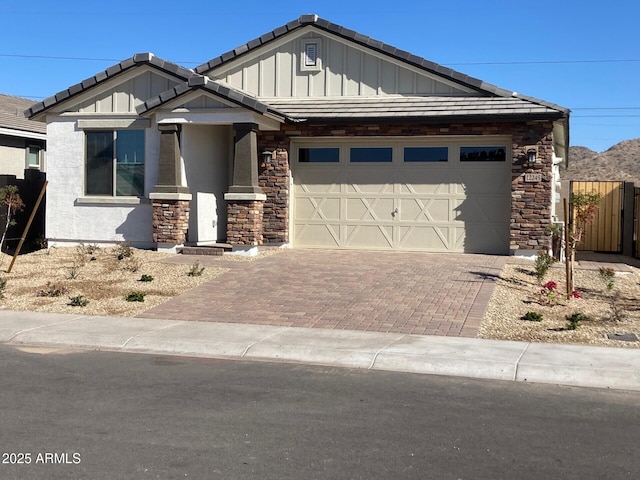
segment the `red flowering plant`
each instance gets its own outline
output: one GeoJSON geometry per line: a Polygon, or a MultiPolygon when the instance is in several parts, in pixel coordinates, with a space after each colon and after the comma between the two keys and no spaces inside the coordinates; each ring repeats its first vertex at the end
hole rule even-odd
{"type": "MultiPolygon", "coordinates": [[[[542,289],[540,291],[540,302],[550,306],[554,306],[558,304],[561,300],[562,296],[558,290],[558,286],[557,282],[553,281],[549,281],[542,285],[542,289]]],[[[583,298],[578,290],[574,290],[566,296],[569,300],[571,298],[578,299],[583,298]]]]}
{"type": "Polygon", "coordinates": [[[542,285],[540,293],[540,299],[541,303],[546,304],[550,306],[554,306],[558,303],[560,299],[560,295],[557,289],[559,285],[554,281],[549,281],[542,285]]]}

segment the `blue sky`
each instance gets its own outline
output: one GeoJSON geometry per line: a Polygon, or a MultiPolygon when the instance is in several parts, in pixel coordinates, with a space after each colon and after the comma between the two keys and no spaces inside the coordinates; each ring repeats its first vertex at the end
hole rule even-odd
{"type": "Polygon", "coordinates": [[[187,67],[194,67],[306,13],[312,13],[363,34],[501,87],[571,108],[571,144],[602,151],[623,140],[640,137],[640,5],[637,0],[565,0],[550,2],[527,0],[395,0],[266,0],[223,1],[113,0],[106,1],[76,0],[2,0],[0,7],[2,22],[0,49],[0,92],[39,100],[66,88],[138,52],[149,52],[187,67]]]}

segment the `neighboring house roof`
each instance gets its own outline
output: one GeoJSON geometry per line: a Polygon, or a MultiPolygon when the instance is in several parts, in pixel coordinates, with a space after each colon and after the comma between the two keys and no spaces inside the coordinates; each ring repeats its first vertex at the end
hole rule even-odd
{"type": "Polygon", "coordinates": [[[137,110],[139,114],[144,114],[184,95],[199,89],[210,93],[221,98],[254,111],[261,114],[269,113],[283,120],[285,115],[275,110],[268,105],[249,95],[236,89],[231,88],[202,75],[194,75],[185,82],[155,97],[151,98],[139,106],[137,110]]]}
{"type": "Polygon", "coordinates": [[[532,97],[519,95],[515,92],[510,91],[469,76],[394,47],[318,17],[317,15],[302,15],[297,19],[219,56],[195,68],[195,73],[204,74],[221,65],[227,63],[298,29],[308,26],[312,26],[361,45],[406,63],[430,73],[450,80],[482,93],[500,97],[517,97],[527,102],[541,105],[568,115],[569,109],[532,97]]]}
{"type": "Polygon", "coordinates": [[[292,98],[283,98],[264,100],[270,105],[295,121],[314,120],[312,121],[351,120],[412,118],[429,119],[438,122],[444,119],[475,120],[489,116],[494,120],[498,117],[512,120],[516,118],[529,119],[555,119],[563,117],[563,112],[545,105],[532,103],[520,98],[463,97],[433,96],[379,96],[374,99],[363,97],[315,98],[306,99],[292,98]]]}
{"type": "Polygon", "coordinates": [[[46,125],[40,122],[30,120],[25,116],[24,111],[33,105],[34,101],[29,99],[1,94],[0,95],[0,132],[7,134],[16,134],[22,137],[39,137],[46,134],[46,125]]]}
{"type": "Polygon", "coordinates": [[[132,68],[143,65],[148,65],[181,79],[186,80],[194,74],[193,70],[182,67],[176,64],[159,58],[150,53],[139,53],[103,71],[44,100],[35,104],[24,113],[31,118],[38,116],[50,108],[108,80],[132,68]]]}

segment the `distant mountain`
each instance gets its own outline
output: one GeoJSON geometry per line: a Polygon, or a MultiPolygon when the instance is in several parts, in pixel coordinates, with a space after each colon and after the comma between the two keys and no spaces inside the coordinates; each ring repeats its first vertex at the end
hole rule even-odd
{"type": "Polygon", "coordinates": [[[635,186],[640,187],[640,138],[631,140],[625,140],[600,153],[581,146],[572,146],[569,150],[569,169],[561,169],[561,180],[620,181],[634,182],[635,186]]]}

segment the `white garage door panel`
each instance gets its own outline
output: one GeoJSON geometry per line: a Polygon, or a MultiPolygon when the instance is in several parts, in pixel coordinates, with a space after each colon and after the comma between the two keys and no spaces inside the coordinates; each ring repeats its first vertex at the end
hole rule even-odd
{"type": "Polygon", "coordinates": [[[365,222],[369,221],[378,222],[383,221],[391,222],[394,209],[394,198],[379,198],[367,196],[358,198],[345,198],[346,209],[344,218],[348,221],[355,220],[365,222]]]}
{"type": "Polygon", "coordinates": [[[294,232],[297,244],[308,247],[337,248],[341,248],[340,237],[340,226],[336,224],[311,224],[307,223],[301,226],[296,226],[295,232],[294,232]]]}
{"type": "Polygon", "coordinates": [[[346,227],[347,233],[346,247],[351,248],[370,248],[387,250],[393,248],[392,225],[360,225],[356,226],[350,226],[346,227]]]}
{"type": "Polygon", "coordinates": [[[433,251],[455,251],[455,237],[453,241],[450,237],[455,230],[449,227],[439,226],[441,227],[422,225],[417,226],[406,227],[400,226],[399,231],[400,236],[399,243],[399,249],[404,250],[424,250],[426,245],[430,245],[433,251]]]}
{"type": "MultiPolygon", "coordinates": [[[[508,253],[511,191],[511,162],[458,162],[458,146],[449,146],[449,162],[402,162],[402,143],[394,145],[393,163],[348,163],[349,143],[341,145],[340,162],[326,163],[298,163],[294,154],[292,169],[294,183],[293,228],[294,247],[324,248],[402,250],[444,252],[508,253]]],[[[511,145],[511,141],[503,140],[499,145],[511,145]]]]}
{"type": "Polygon", "coordinates": [[[466,225],[462,234],[462,240],[461,251],[473,253],[504,254],[504,249],[502,246],[505,236],[508,238],[509,231],[508,227],[500,229],[494,226],[482,225],[466,225]]]}
{"type": "Polygon", "coordinates": [[[417,198],[399,198],[399,221],[404,222],[448,222],[452,220],[451,215],[453,202],[451,199],[434,197],[428,197],[422,196],[417,198]]]}
{"type": "Polygon", "coordinates": [[[300,195],[297,199],[296,206],[296,220],[340,220],[340,198],[334,198],[322,197],[317,195],[309,197],[300,195]]]}

